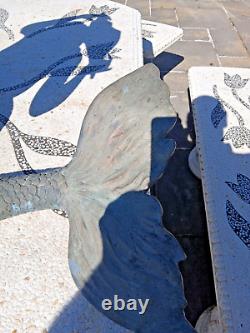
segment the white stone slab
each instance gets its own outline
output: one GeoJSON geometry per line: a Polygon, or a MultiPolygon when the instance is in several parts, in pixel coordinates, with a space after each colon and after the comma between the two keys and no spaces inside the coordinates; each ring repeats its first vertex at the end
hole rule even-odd
{"type": "Polygon", "coordinates": [[[183,29],[179,28],[169,25],[151,21],[146,20],[142,20],[142,25],[143,47],[143,54],[146,59],[152,59],[158,55],[173,44],[183,36],[183,29]]]}
{"type": "Polygon", "coordinates": [[[198,333],[223,333],[222,330],[222,328],[220,324],[218,310],[216,306],[212,306],[207,309],[202,313],[197,322],[195,328],[197,332],[198,333]]]}
{"type": "MultiPolygon", "coordinates": [[[[0,173],[29,169],[39,169],[64,165],[68,163],[75,148],[84,115],[93,98],[105,87],[114,81],[143,65],[140,14],[135,10],[119,4],[105,1],[92,1],[71,0],[49,1],[18,0],[10,1],[5,0],[1,2],[0,23],[0,113],[10,118],[11,122],[0,131],[0,173]],[[56,139],[67,140],[69,144],[57,141],[56,139]],[[93,16],[103,11],[106,15],[93,16]]],[[[42,211],[1,221],[0,226],[0,333],[15,332],[28,333],[32,332],[69,333],[126,332],[128,331],[111,322],[92,307],[78,292],[69,272],[67,256],[68,236],[68,220],[51,211],[42,211]]]]}
{"type": "Polygon", "coordinates": [[[248,333],[250,328],[250,190],[250,100],[249,96],[250,80],[250,69],[229,68],[194,67],[189,70],[189,83],[194,115],[196,133],[206,210],[216,289],[218,308],[222,328],[224,333],[248,333]]]}

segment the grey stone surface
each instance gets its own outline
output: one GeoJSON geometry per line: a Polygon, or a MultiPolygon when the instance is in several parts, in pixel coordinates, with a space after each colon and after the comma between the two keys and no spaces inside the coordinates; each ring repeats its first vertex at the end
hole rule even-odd
{"type": "Polygon", "coordinates": [[[177,67],[178,69],[178,66],[183,66],[182,63],[184,59],[185,58],[181,55],[168,50],[170,49],[169,48],[164,52],[163,52],[153,60],[154,64],[160,69],[162,77],[163,77],[169,72],[173,69],[176,70],[177,67]]]}
{"type": "Polygon", "coordinates": [[[214,7],[214,2],[211,2],[211,8],[205,8],[198,5],[203,2],[200,1],[192,4],[194,5],[188,5],[187,3],[185,7],[177,7],[177,14],[180,26],[185,27],[199,27],[214,28],[218,28],[229,27],[230,23],[227,18],[222,8],[219,8],[215,5],[214,7]]]}
{"type": "MultiPolygon", "coordinates": [[[[188,82],[187,77],[185,72],[178,72],[170,71],[170,72],[166,74],[163,78],[164,80],[167,84],[171,92],[171,96],[175,96],[179,93],[181,92],[185,94],[186,95],[182,97],[186,100],[184,100],[185,107],[183,111],[184,112],[188,113],[188,109],[186,107],[186,102],[188,102],[188,97],[186,93],[188,88],[188,82]]],[[[174,98],[173,101],[177,100],[179,98],[174,98]]],[[[177,109],[179,110],[180,108],[178,107],[177,109]]]]}
{"type": "Polygon", "coordinates": [[[178,26],[177,18],[176,17],[175,9],[170,8],[152,8],[152,10],[151,15],[154,20],[160,22],[176,26],[178,26]]]}
{"type": "Polygon", "coordinates": [[[147,60],[151,61],[158,55],[181,38],[183,34],[183,30],[177,27],[167,24],[157,22],[150,20],[146,20],[142,19],[141,22],[142,27],[143,47],[144,63],[147,60]]]}
{"type": "Polygon", "coordinates": [[[246,57],[247,55],[247,51],[241,40],[238,35],[237,31],[235,31],[233,26],[227,28],[226,30],[225,28],[221,29],[222,28],[216,29],[210,29],[210,33],[213,40],[216,51],[218,55],[223,56],[239,56],[246,57]]]}
{"type": "Polygon", "coordinates": [[[249,68],[250,66],[250,57],[230,57],[226,56],[228,57],[219,57],[219,60],[222,66],[227,67],[244,67],[249,68]]]}
{"type": "Polygon", "coordinates": [[[131,0],[124,0],[123,3],[123,4],[127,4],[126,5],[134,8],[140,11],[140,13],[144,16],[149,16],[150,14],[150,9],[148,1],[142,0],[135,0],[137,1],[131,0]]]}
{"type": "MultiPolygon", "coordinates": [[[[178,64],[173,70],[180,71],[187,71],[194,63],[198,66],[205,65],[209,66],[212,65],[214,66],[219,65],[215,49],[211,43],[198,42],[192,41],[179,41],[166,50],[166,51],[175,55],[181,56],[184,58],[183,61],[178,64]]],[[[164,59],[164,65],[167,69],[168,63],[164,59]]]]}
{"type": "Polygon", "coordinates": [[[184,28],[183,31],[184,31],[183,40],[194,41],[209,41],[210,38],[209,37],[208,30],[205,28],[184,28]]]}

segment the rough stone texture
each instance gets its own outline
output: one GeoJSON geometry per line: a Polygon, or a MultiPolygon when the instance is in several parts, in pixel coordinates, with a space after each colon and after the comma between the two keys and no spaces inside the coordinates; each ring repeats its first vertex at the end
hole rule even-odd
{"type": "Polygon", "coordinates": [[[183,30],[184,34],[182,40],[191,41],[209,41],[210,39],[210,38],[209,34],[208,29],[204,28],[184,28],[183,30]]]}
{"type": "Polygon", "coordinates": [[[157,22],[150,20],[141,20],[142,26],[143,45],[143,49],[144,61],[149,59],[151,60],[162,52],[171,45],[173,44],[182,37],[183,33],[182,29],[171,25],[157,22]]]}
{"type": "Polygon", "coordinates": [[[163,52],[153,60],[154,64],[157,65],[161,72],[162,77],[164,77],[165,74],[169,72],[173,69],[176,69],[179,65],[180,67],[184,59],[184,57],[183,56],[172,52],[168,52],[168,48],[165,52],[163,52]]]}
{"type": "MultiPolygon", "coordinates": [[[[179,72],[171,71],[166,75],[165,75],[163,79],[167,84],[171,92],[175,92],[173,93],[175,94],[172,93],[172,97],[174,97],[179,93],[183,93],[186,102],[187,100],[188,102],[188,97],[186,93],[185,92],[187,91],[188,87],[188,81],[185,72],[179,72]]],[[[184,109],[186,110],[181,110],[186,113],[188,112],[188,109],[184,109]]]]}
{"type": "Polygon", "coordinates": [[[239,37],[238,33],[234,30],[232,26],[227,29],[210,29],[210,33],[215,46],[215,49],[218,55],[223,56],[243,56],[241,57],[247,56],[247,52],[245,47],[239,37]]]}
{"type": "Polygon", "coordinates": [[[152,17],[154,17],[154,20],[160,22],[176,26],[178,26],[178,24],[175,9],[157,8],[152,8],[152,17]]]}
{"type": "MultiPolygon", "coordinates": [[[[176,71],[187,71],[194,63],[198,66],[204,64],[214,66],[219,64],[218,61],[215,50],[211,43],[197,42],[193,41],[187,42],[189,41],[179,41],[166,50],[167,52],[183,56],[184,57],[183,61],[178,64],[175,68],[176,71]]],[[[163,59],[161,60],[167,64],[167,62],[163,59]]]]}
{"type": "Polygon", "coordinates": [[[221,326],[220,327],[219,317],[220,319],[219,315],[218,310],[216,306],[211,306],[213,307],[210,307],[206,310],[204,312],[199,319],[196,325],[196,329],[198,333],[223,333],[223,330],[221,326]]]}
{"type": "Polygon", "coordinates": [[[126,5],[134,8],[138,10],[139,10],[143,17],[146,16],[150,16],[150,8],[148,2],[149,1],[141,0],[135,0],[137,1],[131,0],[124,0],[123,3],[123,4],[127,4],[126,5]]]}
{"type": "Polygon", "coordinates": [[[1,274],[0,293],[0,332],[41,333],[47,332],[52,333],[96,333],[96,328],[100,331],[104,328],[105,332],[124,333],[128,331],[112,322],[99,313],[79,292],[74,283],[67,265],[68,257],[68,237],[69,227],[67,219],[56,215],[51,211],[43,211],[25,215],[25,218],[15,217],[1,221],[1,236],[0,255],[1,265],[0,270],[1,274]]]}
{"type": "Polygon", "coordinates": [[[201,8],[197,6],[198,2],[193,2],[193,6],[189,6],[187,5],[176,9],[178,19],[180,26],[185,27],[199,27],[214,28],[223,29],[223,27],[229,28],[230,24],[222,8],[217,8],[213,7],[209,8],[201,8]]]}
{"type": "Polygon", "coordinates": [[[219,57],[219,60],[222,66],[227,67],[244,67],[249,68],[250,66],[250,57],[219,57]]]}
{"type": "Polygon", "coordinates": [[[213,263],[215,286],[221,326],[225,332],[240,332],[245,333],[249,332],[250,322],[249,314],[250,302],[248,291],[250,289],[250,269],[248,264],[250,259],[250,225],[249,221],[250,213],[250,180],[249,176],[250,148],[250,119],[249,86],[250,69],[241,68],[201,67],[194,67],[189,70],[190,93],[192,100],[195,128],[197,136],[196,145],[199,155],[205,203],[206,205],[209,235],[213,263]]]}

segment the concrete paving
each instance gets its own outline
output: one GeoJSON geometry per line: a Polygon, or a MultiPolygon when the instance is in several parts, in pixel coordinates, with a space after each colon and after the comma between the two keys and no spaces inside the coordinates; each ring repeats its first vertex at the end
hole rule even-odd
{"type": "Polygon", "coordinates": [[[250,1],[176,0],[121,0],[117,2],[126,4],[139,10],[143,18],[180,27],[184,30],[183,38],[157,57],[154,62],[160,68],[162,77],[170,88],[172,102],[179,117],[179,122],[171,133],[172,137],[176,139],[178,148],[168,167],[159,185],[157,193],[164,209],[164,222],[166,227],[175,234],[182,245],[187,255],[187,260],[182,264],[182,268],[186,297],[188,301],[186,312],[188,319],[194,324],[201,313],[209,306],[215,303],[215,297],[207,231],[201,184],[189,171],[187,161],[188,155],[195,143],[195,137],[189,99],[187,76],[187,70],[192,66],[217,66],[250,67],[250,1]]]}

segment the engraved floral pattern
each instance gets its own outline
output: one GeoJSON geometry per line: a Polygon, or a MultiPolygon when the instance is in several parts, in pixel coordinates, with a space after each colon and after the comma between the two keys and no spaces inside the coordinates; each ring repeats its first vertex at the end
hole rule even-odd
{"type": "Polygon", "coordinates": [[[71,11],[67,13],[61,18],[58,20],[56,24],[43,28],[40,29],[34,32],[27,36],[27,38],[32,38],[38,35],[38,34],[46,32],[54,29],[61,28],[69,27],[75,25],[81,25],[85,22],[93,20],[95,15],[110,15],[114,13],[119,8],[110,8],[109,6],[105,5],[106,6],[97,7],[94,5],[92,5],[88,13],[90,17],[82,21],[74,21],[77,17],[78,12],[79,13],[80,9],[78,9],[71,11]]]}
{"type": "Polygon", "coordinates": [[[242,200],[247,203],[250,204],[250,178],[242,174],[238,174],[237,176],[237,180],[238,184],[237,184],[230,182],[226,182],[226,183],[242,200]]]}
{"type": "MultiPolygon", "coordinates": [[[[220,96],[217,85],[213,85],[213,93],[218,102],[214,109],[212,110],[211,115],[211,121],[214,127],[217,129],[225,115],[227,110],[234,114],[238,122],[238,126],[234,126],[228,129],[226,133],[222,139],[222,141],[231,141],[233,146],[238,149],[245,146],[250,149],[250,130],[246,127],[244,119],[237,109],[231,105],[220,96]]],[[[250,105],[244,100],[239,96],[238,90],[244,88],[250,80],[247,78],[242,78],[239,74],[231,75],[224,73],[224,82],[227,87],[229,87],[234,98],[245,108],[250,109],[250,105]]],[[[249,102],[250,101],[250,97],[248,97],[249,102]]]]}
{"type": "Polygon", "coordinates": [[[250,131],[248,128],[241,126],[235,126],[233,127],[232,127],[227,131],[222,140],[223,141],[229,141],[231,140],[234,147],[237,148],[241,148],[241,147],[246,145],[249,149],[250,147],[250,131]]]}
{"type": "Polygon", "coordinates": [[[239,89],[245,87],[249,79],[242,79],[240,75],[238,74],[236,74],[232,76],[228,75],[230,74],[224,73],[224,81],[227,86],[231,88],[234,88],[239,89]]]}
{"type": "Polygon", "coordinates": [[[227,200],[226,205],[226,212],[229,224],[235,233],[242,241],[248,248],[250,251],[250,222],[248,222],[245,218],[240,215],[229,200],[227,200]]]}
{"type": "Polygon", "coordinates": [[[98,7],[94,5],[92,5],[89,11],[89,14],[95,15],[99,15],[103,14],[106,15],[110,15],[114,13],[114,12],[118,10],[119,9],[114,7],[112,8],[107,5],[102,6],[98,7]]]}
{"type": "Polygon", "coordinates": [[[224,110],[223,104],[222,106],[220,102],[218,102],[214,109],[212,111],[211,116],[211,120],[214,127],[217,128],[222,120],[226,115],[225,108],[224,110]]]}
{"type": "MultiPolygon", "coordinates": [[[[55,138],[49,137],[31,135],[24,133],[17,128],[11,121],[7,119],[4,115],[0,114],[0,122],[5,125],[9,133],[17,161],[22,171],[26,174],[36,173],[35,172],[29,163],[26,157],[23,149],[21,144],[21,140],[32,150],[37,153],[45,155],[56,156],[73,156],[76,151],[76,146],[69,142],[64,140],[60,140],[55,138]]],[[[64,211],[55,209],[54,212],[63,217],[67,217],[67,213],[64,211]]]]}
{"type": "Polygon", "coordinates": [[[156,32],[150,30],[142,29],[142,37],[145,38],[154,38],[154,35],[156,32]]]}
{"type": "Polygon", "coordinates": [[[12,91],[33,85],[34,84],[46,76],[50,77],[59,76],[80,75],[84,75],[93,73],[103,69],[106,65],[101,65],[78,67],[73,66],[59,67],[68,61],[76,58],[80,58],[84,56],[88,57],[90,59],[99,59],[101,60],[119,58],[117,54],[121,50],[118,48],[112,48],[115,44],[115,42],[111,41],[106,43],[94,45],[84,49],[79,52],[62,58],[57,61],[49,66],[37,75],[26,81],[9,87],[0,88],[0,94],[12,91]]]}
{"type": "Polygon", "coordinates": [[[6,26],[5,22],[6,22],[9,16],[9,15],[8,11],[2,8],[0,8],[0,30],[2,30],[6,32],[8,36],[8,37],[10,40],[14,40],[14,34],[12,30],[6,26]]]}
{"type": "MultiPolygon", "coordinates": [[[[226,213],[229,224],[235,233],[248,248],[250,251],[250,222],[245,219],[235,208],[231,202],[227,199],[226,206],[226,213]]],[[[250,179],[246,176],[242,174],[237,174],[237,184],[232,182],[225,182],[238,196],[241,200],[250,205],[250,179]]]]}
{"type": "MultiPolygon", "coordinates": [[[[232,105],[220,95],[217,85],[213,85],[213,94],[217,101],[216,106],[212,109],[211,116],[211,121],[215,129],[217,129],[228,112],[234,114],[238,124],[229,128],[222,139],[222,141],[231,141],[234,148],[239,149],[245,146],[250,149],[250,129],[248,129],[244,116],[244,112],[246,109],[250,110],[250,96],[248,96],[248,102],[240,96],[239,91],[245,88],[249,82],[249,78],[243,78],[238,74],[230,75],[224,72],[224,83],[226,87],[230,89],[230,92],[237,103],[241,105],[240,111],[236,107],[232,105]]],[[[228,223],[236,235],[250,251],[250,222],[238,212],[230,200],[226,200],[226,214],[228,223]]],[[[237,176],[237,182],[226,181],[227,186],[245,203],[249,205],[250,203],[250,178],[240,173],[237,176]]]]}

